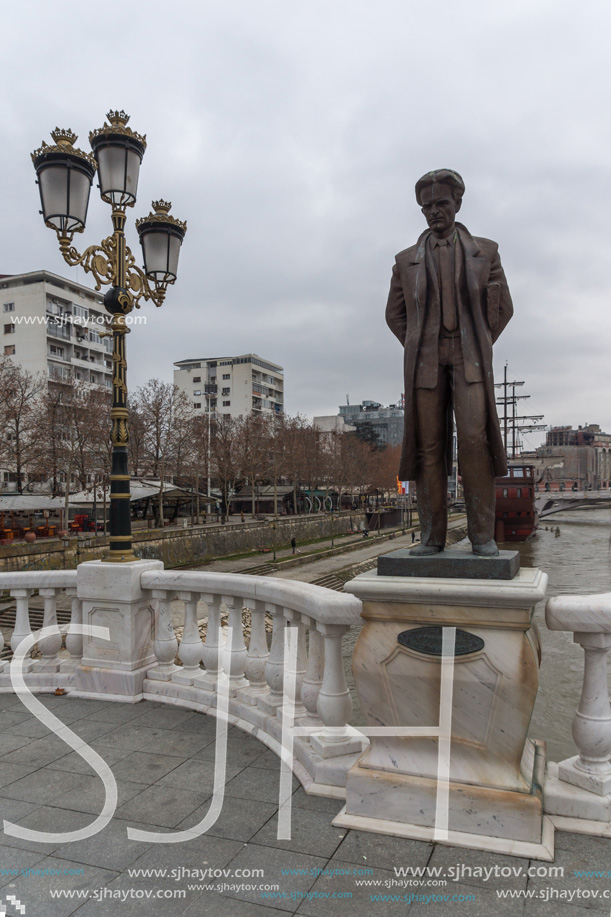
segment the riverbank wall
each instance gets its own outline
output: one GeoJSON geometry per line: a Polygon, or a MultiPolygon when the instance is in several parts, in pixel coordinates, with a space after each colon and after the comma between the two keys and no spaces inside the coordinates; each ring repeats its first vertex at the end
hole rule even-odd
{"type": "MultiPolygon", "coordinates": [[[[294,536],[297,543],[338,536],[363,527],[366,523],[365,513],[349,512],[337,515],[317,514],[306,516],[293,516],[276,519],[274,530],[270,520],[220,525],[203,525],[184,528],[175,527],[136,531],[133,535],[134,553],[140,558],[162,560],[166,568],[204,564],[213,559],[260,550],[262,557],[267,557],[269,551],[288,546],[294,536]]],[[[0,572],[31,570],[70,569],[85,561],[99,560],[108,549],[109,537],[91,535],[70,536],[66,545],[59,539],[45,539],[31,544],[0,545],[0,572]]]]}

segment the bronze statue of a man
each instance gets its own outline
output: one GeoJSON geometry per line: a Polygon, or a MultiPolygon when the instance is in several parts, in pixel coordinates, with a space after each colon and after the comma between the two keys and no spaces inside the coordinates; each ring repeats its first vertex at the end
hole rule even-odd
{"type": "Polygon", "coordinates": [[[493,378],[492,346],[512,316],[513,306],[495,241],[474,236],[454,217],[460,209],[465,188],[460,174],[445,168],[427,173],[416,184],[416,197],[429,226],[414,245],[396,255],[386,313],[387,323],[404,348],[405,398],[405,426],[399,478],[416,482],[422,544],[412,549],[411,554],[434,554],[444,549],[447,529],[447,480],[452,468],[452,408],[456,419],[459,469],[463,480],[469,536],[474,554],[488,556],[499,554],[494,538],[495,512],[494,476],[507,474],[507,463],[496,409],[493,378]]]}

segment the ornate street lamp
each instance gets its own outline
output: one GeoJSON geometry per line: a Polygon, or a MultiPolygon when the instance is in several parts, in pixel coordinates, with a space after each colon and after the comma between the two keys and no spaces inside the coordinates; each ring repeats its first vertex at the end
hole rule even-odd
{"type": "Polygon", "coordinates": [[[110,550],[103,560],[123,562],[137,560],[132,550],[130,499],[130,479],[128,467],[128,424],[125,335],[129,332],[125,319],[134,307],[139,308],[142,300],[151,300],[158,307],[162,305],[168,285],[175,282],[180,247],[186,231],[186,224],[169,215],[171,205],[161,200],[153,203],[153,212],[136,223],[143,250],[145,269],[139,268],[125,240],[126,207],[133,207],[136,201],[139,170],[146,146],[146,138],[126,127],[130,117],[122,111],[110,111],[103,127],[90,133],[89,138],[93,151],[93,156],[75,148],[76,135],[70,130],[52,131],[53,145],[42,144],[32,155],[41,197],[42,213],[46,225],[57,233],[61,254],[70,266],[80,265],[95,277],[97,291],[104,285],[111,285],[104,297],[105,308],[112,316],[113,356],[112,454],[110,508],[110,550]],[[81,255],[72,244],[74,233],[84,231],[91,185],[97,168],[101,198],[112,207],[113,234],[98,245],[88,247],[81,255]]]}

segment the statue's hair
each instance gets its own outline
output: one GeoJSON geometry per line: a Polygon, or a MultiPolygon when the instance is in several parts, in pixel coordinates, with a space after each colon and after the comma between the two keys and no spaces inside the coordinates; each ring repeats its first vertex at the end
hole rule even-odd
{"type": "Polygon", "coordinates": [[[456,201],[460,201],[465,191],[465,187],[463,179],[457,172],[447,169],[439,169],[428,172],[417,181],[415,188],[415,192],[417,201],[421,206],[421,193],[424,188],[436,183],[450,185],[453,197],[456,201]]]}

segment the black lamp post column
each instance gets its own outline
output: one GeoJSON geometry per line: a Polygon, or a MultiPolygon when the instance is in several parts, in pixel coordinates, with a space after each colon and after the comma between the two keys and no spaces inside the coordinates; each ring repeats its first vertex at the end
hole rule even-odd
{"type": "Polygon", "coordinates": [[[126,344],[125,337],[128,332],[124,315],[115,315],[112,322],[113,338],[113,404],[111,412],[112,430],[112,456],[110,480],[110,540],[109,553],[104,559],[109,561],[118,560],[123,561],[136,559],[132,552],[130,493],[130,478],[128,466],[128,423],[126,369],[126,344]]]}
{"type": "Polygon", "coordinates": [[[136,560],[132,550],[130,491],[130,477],[128,463],[128,452],[129,430],[128,425],[126,336],[129,331],[124,318],[133,309],[133,300],[126,287],[126,248],[124,231],[126,215],[123,209],[114,208],[112,214],[115,258],[114,273],[116,284],[105,295],[105,307],[113,316],[112,324],[113,344],[113,403],[111,413],[112,458],[110,480],[111,485],[109,522],[110,534],[109,552],[102,558],[108,562],[136,560]]]}

